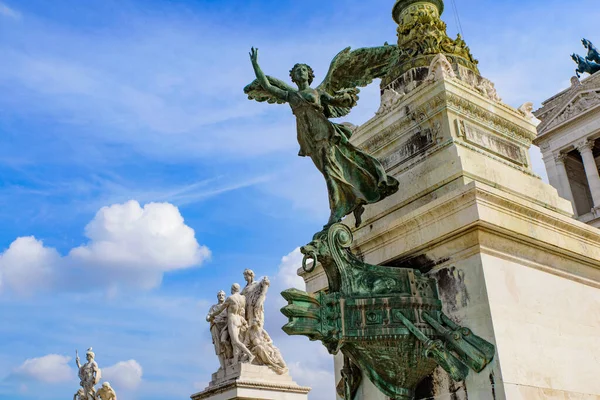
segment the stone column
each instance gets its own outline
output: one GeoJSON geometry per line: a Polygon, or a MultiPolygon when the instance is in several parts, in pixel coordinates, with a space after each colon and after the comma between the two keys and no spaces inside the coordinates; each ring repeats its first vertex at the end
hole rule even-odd
{"type": "Polygon", "coordinates": [[[576,208],[566,167],[566,159],[568,155],[565,153],[561,153],[554,158],[559,181],[560,183],[560,187],[559,194],[564,198],[572,203],[573,208],[575,215],[579,214],[576,208]]]}
{"type": "Polygon", "coordinates": [[[577,148],[581,155],[583,162],[588,182],[594,205],[594,209],[600,207],[600,176],[598,172],[598,167],[596,164],[592,151],[595,140],[586,140],[578,143],[577,148]]]}

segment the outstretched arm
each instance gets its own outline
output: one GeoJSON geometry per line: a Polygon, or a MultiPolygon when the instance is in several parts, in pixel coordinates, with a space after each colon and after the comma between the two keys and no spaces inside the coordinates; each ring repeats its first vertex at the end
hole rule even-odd
{"type": "Polygon", "coordinates": [[[255,74],[258,81],[263,88],[264,89],[273,95],[283,100],[287,100],[287,92],[272,85],[271,85],[269,81],[261,69],[258,63],[258,49],[252,48],[250,54],[250,56],[255,74]]]}
{"type": "Polygon", "coordinates": [[[228,306],[228,304],[226,300],[224,303],[215,305],[213,309],[212,307],[207,317],[207,321],[210,322],[218,315],[225,310],[228,306]]]}

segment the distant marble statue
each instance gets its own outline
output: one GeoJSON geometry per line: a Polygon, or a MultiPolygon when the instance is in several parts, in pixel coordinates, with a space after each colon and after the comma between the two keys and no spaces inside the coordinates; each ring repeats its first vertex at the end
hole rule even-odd
{"type": "Polygon", "coordinates": [[[225,311],[227,316],[227,327],[226,334],[222,331],[221,342],[225,342],[230,341],[232,349],[233,357],[231,364],[236,364],[240,362],[247,362],[251,363],[255,357],[246,346],[243,341],[244,334],[248,329],[248,324],[245,318],[246,306],[246,299],[240,292],[240,284],[234,283],[231,287],[231,295],[221,304],[216,305],[209,316],[213,318],[225,311]]]}
{"type": "Polygon", "coordinates": [[[225,293],[221,290],[217,295],[218,303],[211,307],[206,319],[210,324],[210,329],[216,353],[219,359],[220,370],[239,363],[252,363],[256,365],[265,365],[279,374],[285,374],[288,369],[279,350],[273,343],[272,339],[264,328],[264,304],[268,288],[271,284],[267,276],[255,282],[255,274],[251,269],[247,269],[243,272],[246,285],[241,293],[239,284],[233,284],[231,288],[231,296],[225,298],[225,293]]]}
{"type": "Polygon", "coordinates": [[[206,319],[210,324],[210,330],[216,354],[219,360],[220,368],[225,368],[228,360],[229,360],[233,357],[231,344],[229,340],[229,335],[227,329],[227,311],[216,312],[217,308],[225,303],[226,297],[226,293],[222,290],[217,293],[218,304],[212,305],[206,318],[206,319]]]}
{"type": "Polygon", "coordinates": [[[592,42],[584,38],[582,41],[583,46],[588,50],[588,53],[586,57],[586,60],[597,63],[600,63],[600,53],[595,47],[592,43],[592,42]]]}
{"type": "Polygon", "coordinates": [[[77,392],[75,394],[73,398],[73,400],[86,400],[86,396],[84,391],[83,388],[79,388],[77,392]]]}
{"type": "Polygon", "coordinates": [[[526,102],[519,107],[518,110],[522,115],[528,119],[532,119],[535,117],[532,112],[533,110],[533,103],[531,102],[526,102]]]}
{"type": "Polygon", "coordinates": [[[80,399],[91,400],[96,400],[96,391],[94,387],[101,380],[101,371],[94,359],[95,358],[95,354],[90,346],[86,353],[86,363],[82,365],[76,350],[76,364],[78,368],[78,374],[83,393],[83,397],[78,393],[74,396],[80,396],[80,399]]]}
{"type": "Polygon", "coordinates": [[[116,394],[114,390],[111,386],[109,382],[104,382],[101,387],[98,391],[96,397],[97,395],[97,400],[117,400],[117,398],[116,394]]]}
{"type": "Polygon", "coordinates": [[[260,282],[254,281],[255,275],[254,271],[250,269],[245,269],[243,273],[246,285],[242,291],[241,294],[246,297],[246,318],[250,326],[256,324],[260,327],[264,327],[264,302],[267,289],[270,284],[268,277],[264,277],[260,282]]]}
{"type": "Polygon", "coordinates": [[[264,277],[259,281],[254,281],[255,275],[251,269],[246,269],[243,274],[247,284],[242,293],[246,298],[246,316],[249,327],[246,337],[246,342],[251,351],[256,358],[254,363],[267,366],[279,374],[283,374],[288,371],[287,367],[278,348],[274,345],[272,340],[264,328],[264,303],[267,291],[270,284],[268,277],[264,277]]]}

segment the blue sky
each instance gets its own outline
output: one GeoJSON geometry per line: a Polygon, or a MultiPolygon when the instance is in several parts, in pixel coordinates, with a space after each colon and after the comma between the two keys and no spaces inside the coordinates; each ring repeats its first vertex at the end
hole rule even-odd
{"type": "MultiPolygon", "coordinates": [[[[320,345],[301,337],[286,337],[279,329],[284,322],[278,291],[300,283],[294,273],[300,259],[296,250],[324,224],[328,213],[325,186],[309,159],[298,158],[294,118],[287,107],[248,102],[241,89],[254,78],[247,54],[251,46],[258,46],[264,71],[285,80],[293,63],[307,62],[321,78],[334,54],[346,46],[372,46],[395,41],[395,27],[391,17],[392,0],[278,1],[90,0],[0,0],[0,335],[0,399],[58,400],[72,395],[79,385],[74,370],[74,350],[92,347],[121,399],[181,400],[204,387],[217,365],[204,316],[218,291],[243,280],[241,273],[247,267],[272,278],[266,324],[299,383],[315,387],[310,399],[332,399],[331,359],[320,345]]],[[[482,74],[493,81],[505,103],[517,107],[528,100],[539,103],[567,86],[576,66],[568,55],[583,51],[581,37],[600,42],[600,12],[594,0],[584,0],[571,7],[562,1],[456,0],[465,39],[479,61],[482,74]]],[[[378,89],[375,85],[362,91],[361,102],[346,120],[358,124],[370,119],[378,107],[378,89]]],[[[444,16],[451,37],[458,31],[450,3],[444,16]]],[[[531,149],[535,171],[546,178],[538,150],[531,149]]]]}

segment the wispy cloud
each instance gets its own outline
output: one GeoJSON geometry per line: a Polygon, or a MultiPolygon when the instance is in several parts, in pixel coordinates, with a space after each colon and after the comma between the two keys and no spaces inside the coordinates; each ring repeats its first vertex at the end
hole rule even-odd
{"type": "Polygon", "coordinates": [[[21,13],[5,4],[5,3],[0,2],[0,16],[11,18],[16,20],[20,20],[22,17],[21,13]]]}

